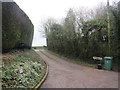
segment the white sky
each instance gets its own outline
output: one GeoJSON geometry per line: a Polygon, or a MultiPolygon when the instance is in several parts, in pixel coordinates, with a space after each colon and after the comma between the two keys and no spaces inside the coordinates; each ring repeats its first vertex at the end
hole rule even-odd
{"type": "MultiPolygon", "coordinates": [[[[33,46],[41,46],[46,45],[45,37],[44,39],[42,36],[41,30],[40,26],[42,21],[43,23],[45,19],[46,20],[51,17],[57,19],[61,19],[65,17],[67,12],[69,9],[70,8],[74,8],[85,7],[92,8],[98,5],[98,3],[102,2],[106,3],[108,1],[106,0],[14,0],[19,6],[29,17],[33,23],[34,25],[34,33],[33,46]]],[[[111,2],[114,0],[108,0],[111,2]]]]}

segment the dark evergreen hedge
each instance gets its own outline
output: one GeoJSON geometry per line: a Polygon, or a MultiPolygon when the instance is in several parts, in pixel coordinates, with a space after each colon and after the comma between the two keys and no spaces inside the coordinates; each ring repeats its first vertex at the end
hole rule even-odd
{"type": "Polygon", "coordinates": [[[2,5],[2,51],[5,52],[6,52],[14,48],[31,48],[33,36],[34,31],[34,27],[28,16],[23,12],[15,2],[3,2],[2,5]]]}

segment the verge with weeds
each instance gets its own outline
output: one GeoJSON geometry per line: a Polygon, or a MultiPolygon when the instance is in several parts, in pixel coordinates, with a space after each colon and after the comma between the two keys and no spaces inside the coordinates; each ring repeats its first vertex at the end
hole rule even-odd
{"type": "Polygon", "coordinates": [[[46,65],[42,59],[41,59],[39,55],[38,55],[32,50],[19,50],[17,51],[12,51],[8,54],[11,54],[6,56],[7,57],[3,57],[2,76],[2,88],[33,88],[37,85],[39,84],[40,80],[44,77],[46,70],[46,65]]]}
{"type": "MultiPolygon", "coordinates": [[[[94,68],[97,68],[97,63],[98,65],[99,61],[91,60],[93,59],[89,60],[86,60],[77,58],[70,56],[66,55],[53,51],[52,51],[47,48],[42,48],[40,49],[45,49],[46,50],[50,53],[65,60],[70,61],[70,62],[82,65],[94,68]]],[[[120,67],[117,66],[120,64],[114,64],[113,62],[112,67],[112,71],[114,71],[118,72],[119,69],[120,71],[120,67]]],[[[103,59],[102,64],[103,69],[105,69],[104,66],[104,61],[103,59]]],[[[43,53],[43,52],[42,51],[42,53],[43,53]]],[[[45,53],[44,52],[44,54],[45,54],[45,53]]]]}

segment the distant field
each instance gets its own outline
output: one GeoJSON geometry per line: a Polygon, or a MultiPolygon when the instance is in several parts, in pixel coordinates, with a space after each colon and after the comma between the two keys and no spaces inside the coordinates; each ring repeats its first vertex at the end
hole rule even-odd
{"type": "Polygon", "coordinates": [[[48,46],[34,46],[31,48],[36,49],[46,48],[48,46]]]}

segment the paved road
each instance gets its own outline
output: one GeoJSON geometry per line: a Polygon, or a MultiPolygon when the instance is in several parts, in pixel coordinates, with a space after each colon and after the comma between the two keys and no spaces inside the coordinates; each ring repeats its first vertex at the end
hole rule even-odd
{"type": "Polygon", "coordinates": [[[72,62],[68,62],[64,60],[49,53],[45,50],[41,49],[42,50],[36,50],[36,51],[46,62],[49,66],[49,73],[47,78],[41,87],[42,88],[118,88],[118,73],[116,72],[101,70],[94,69],[89,67],[79,65],[71,63],[72,62]]]}

